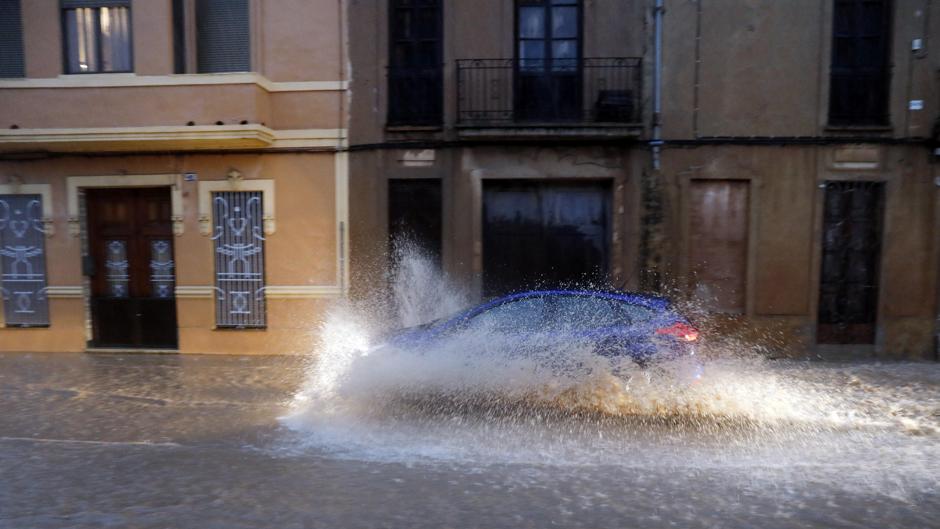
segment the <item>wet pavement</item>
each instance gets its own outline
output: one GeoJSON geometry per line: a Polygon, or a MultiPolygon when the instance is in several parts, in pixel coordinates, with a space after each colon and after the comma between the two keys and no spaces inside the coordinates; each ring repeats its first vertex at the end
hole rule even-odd
{"type": "Polygon", "coordinates": [[[713,369],[714,378],[751,379],[750,385],[719,384],[705,416],[661,413],[654,417],[612,416],[580,410],[508,409],[501,405],[427,405],[427,396],[418,404],[394,407],[374,393],[355,410],[323,410],[319,401],[300,403],[294,397],[309,379],[306,358],[142,355],[2,354],[0,361],[0,528],[131,527],[139,528],[532,527],[940,527],[940,365],[933,363],[859,364],[763,363],[743,369],[713,369]]]}

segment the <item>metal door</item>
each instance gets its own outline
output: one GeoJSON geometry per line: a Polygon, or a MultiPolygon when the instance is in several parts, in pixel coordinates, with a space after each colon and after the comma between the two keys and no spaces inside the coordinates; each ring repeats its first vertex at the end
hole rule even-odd
{"type": "Polygon", "coordinates": [[[823,217],[822,259],[818,315],[817,342],[821,344],[872,344],[875,338],[883,214],[884,184],[877,182],[847,181],[826,183],[823,217]]]}
{"type": "Polygon", "coordinates": [[[703,307],[716,312],[733,313],[745,313],[746,307],[747,261],[749,222],[749,182],[742,180],[692,180],[690,188],[689,228],[688,253],[689,257],[690,287],[694,297],[703,307]]]}
{"type": "Polygon", "coordinates": [[[93,328],[93,345],[97,347],[177,348],[177,327],[174,291],[175,279],[170,193],[168,188],[119,188],[115,189],[93,189],[86,192],[88,219],[89,250],[91,261],[91,304],[93,328]]]}
{"type": "Polygon", "coordinates": [[[484,295],[490,296],[537,287],[582,286],[607,287],[608,281],[610,226],[610,186],[607,182],[577,183],[562,183],[538,181],[486,181],[484,186],[483,267],[484,295]]]}

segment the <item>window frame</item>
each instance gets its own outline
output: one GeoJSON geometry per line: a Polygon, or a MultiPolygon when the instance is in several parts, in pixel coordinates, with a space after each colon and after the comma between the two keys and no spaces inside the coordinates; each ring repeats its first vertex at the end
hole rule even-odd
{"type": "Polygon", "coordinates": [[[60,0],[60,24],[63,59],[62,72],[66,75],[110,74],[135,73],[135,61],[133,23],[133,15],[131,0],[102,0],[98,2],[88,2],[89,5],[73,5],[67,0],[60,0]],[[128,33],[127,40],[129,63],[129,70],[103,70],[99,69],[92,71],[70,71],[68,30],[67,17],[68,11],[86,8],[95,9],[95,54],[98,65],[102,64],[101,28],[100,19],[100,8],[117,8],[126,8],[128,15],[128,33]]]}
{"type": "MultiPolygon", "coordinates": [[[[838,76],[854,78],[867,77],[858,73],[865,68],[853,67],[850,73],[846,72],[836,73],[836,69],[849,70],[844,66],[836,66],[837,41],[840,37],[836,32],[838,4],[852,4],[852,8],[856,10],[864,3],[872,3],[872,0],[833,0],[830,27],[829,79],[826,121],[829,128],[865,128],[886,129],[891,127],[891,98],[892,62],[895,2],[891,0],[875,0],[882,4],[883,15],[880,19],[881,23],[881,38],[883,42],[883,56],[880,68],[880,80],[883,97],[877,116],[873,114],[845,116],[833,115],[834,89],[834,78],[838,76]]],[[[860,30],[856,29],[851,37],[856,43],[864,37],[859,36],[860,30]]],[[[858,60],[856,55],[853,59],[858,60]]]]}
{"type": "Polygon", "coordinates": [[[396,43],[403,42],[409,42],[414,43],[420,40],[432,40],[415,38],[407,39],[396,38],[395,28],[396,12],[400,10],[410,10],[415,13],[418,9],[428,9],[428,5],[401,5],[403,0],[388,0],[387,6],[388,12],[388,20],[387,85],[387,95],[386,126],[391,127],[422,126],[439,128],[443,124],[445,108],[444,95],[444,18],[445,0],[433,0],[437,15],[435,19],[436,28],[436,41],[435,48],[437,59],[434,65],[425,67],[396,65],[394,60],[396,43]],[[438,89],[435,94],[435,99],[437,103],[436,115],[420,116],[396,114],[392,109],[402,103],[402,97],[396,97],[397,92],[392,88],[392,80],[396,72],[419,72],[424,69],[436,77],[438,89]]]}

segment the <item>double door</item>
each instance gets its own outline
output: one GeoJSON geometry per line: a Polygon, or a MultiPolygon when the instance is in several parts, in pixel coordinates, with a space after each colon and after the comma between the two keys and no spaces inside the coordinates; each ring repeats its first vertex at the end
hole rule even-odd
{"type": "Polygon", "coordinates": [[[170,192],[168,188],[117,188],[113,189],[91,189],[86,192],[89,244],[89,253],[85,272],[91,276],[91,306],[93,329],[93,346],[174,349],[178,346],[175,297],[175,276],[170,192]]]}

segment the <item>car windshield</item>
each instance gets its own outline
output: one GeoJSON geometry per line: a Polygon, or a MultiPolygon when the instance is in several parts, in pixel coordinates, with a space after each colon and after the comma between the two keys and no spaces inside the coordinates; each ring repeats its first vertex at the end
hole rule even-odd
{"type": "Polygon", "coordinates": [[[546,302],[545,297],[537,296],[512,300],[495,306],[473,316],[468,323],[466,329],[474,331],[483,331],[503,333],[538,331],[545,322],[546,302]]]}

